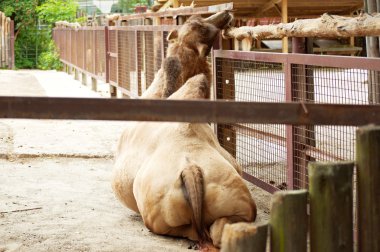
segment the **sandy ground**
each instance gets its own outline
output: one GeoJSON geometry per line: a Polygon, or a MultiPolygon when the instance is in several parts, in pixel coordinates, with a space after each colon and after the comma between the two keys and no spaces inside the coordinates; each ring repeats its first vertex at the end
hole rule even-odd
{"type": "MultiPolygon", "coordinates": [[[[112,157],[116,142],[123,129],[123,122],[52,120],[22,120],[0,119],[0,252],[12,251],[183,251],[187,250],[192,243],[187,240],[154,235],[143,225],[140,216],[125,208],[115,199],[110,186],[110,178],[113,162],[112,157]]],[[[65,74],[52,71],[0,71],[0,95],[92,97],[100,97],[108,95],[105,88],[101,94],[93,92],[65,74]]],[[[249,186],[259,208],[259,223],[268,219],[270,194],[250,185],[249,186]]]]}

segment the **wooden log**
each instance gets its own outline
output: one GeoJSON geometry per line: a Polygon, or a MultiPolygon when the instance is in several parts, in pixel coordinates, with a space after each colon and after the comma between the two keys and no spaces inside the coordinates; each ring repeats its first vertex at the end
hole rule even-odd
{"type": "Polygon", "coordinates": [[[311,252],[320,252],[353,251],[353,186],[352,178],[354,162],[340,162],[338,163],[309,163],[309,184],[310,206],[310,236],[311,252]]]}
{"type": "Polygon", "coordinates": [[[268,225],[266,224],[257,225],[250,223],[242,223],[226,224],[223,230],[221,252],[238,252],[249,251],[264,252],[266,251],[267,235],[268,225]]]}
{"type": "Polygon", "coordinates": [[[223,31],[224,38],[235,38],[239,40],[249,37],[256,39],[265,39],[291,37],[318,37],[329,38],[359,36],[380,36],[380,13],[372,15],[366,14],[364,13],[357,17],[344,17],[335,15],[323,14],[320,18],[314,19],[309,19],[297,20],[291,23],[283,23],[271,25],[254,26],[256,27],[245,26],[237,28],[231,28],[223,31]]]}
{"type": "Polygon", "coordinates": [[[380,178],[380,126],[367,126],[358,129],[356,135],[356,152],[357,174],[358,212],[358,235],[359,251],[361,252],[380,251],[380,188],[379,184],[380,178]]]}
{"type": "Polygon", "coordinates": [[[308,228],[307,205],[307,190],[298,190],[294,191],[280,191],[273,194],[270,218],[270,236],[271,252],[283,252],[287,251],[292,252],[296,252],[307,251],[307,232],[308,228]]]}

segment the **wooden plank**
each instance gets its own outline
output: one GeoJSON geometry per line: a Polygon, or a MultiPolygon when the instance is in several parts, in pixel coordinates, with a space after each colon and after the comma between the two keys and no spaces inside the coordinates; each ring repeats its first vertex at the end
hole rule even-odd
{"type": "Polygon", "coordinates": [[[297,190],[295,191],[281,191],[274,193],[272,198],[270,218],[270,236],[271,252],[307,252],[307,237],[308,225],[307,206],[308,194],[307,190],[297,190]]]}
{"type": "Polygon", "coordinates": [[[380,127],[376,126],[367,126],[357,130],[356,136],[357,140],[356,150],[357,178],[358,184],[357,188],[358,194],[358,221],[359,247],[358,251],[365,252],[380,251],[380,241],[379,237],[380,229],[380,202],[379,198],[380,194],[380,188],[378,184],[380,177],[380,155],[380,127]]]}
{"type": "Polygon", "coordinates": [[[275,4],[277,4],[281,2],[281,0],[270,0],[270,1],[266,3],[261,6],[260,6],[258,10],[252,13],[252,16],[263,16],[263,13],[269,9],[274,8],[275,6],[275,4]]]}
{"type": "Polygon", "coordinates": [[[339,163],[309,163],[309,173],[310,219],[310,243],[311,251],[316,252],[330,252],[343,251],[352,252],[353,251],[353,174],[354,162],[341,162],[339,163]]]}

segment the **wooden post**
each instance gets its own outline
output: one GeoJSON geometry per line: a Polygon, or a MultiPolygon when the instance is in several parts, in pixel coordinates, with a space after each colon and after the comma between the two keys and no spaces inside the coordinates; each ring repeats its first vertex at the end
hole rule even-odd
{"type": "Polygon", "coordinates": [[[87,86],[87,76],[83,71],[81,75],[82,75],[81,81],[84,86],[87,86]]]}
{"type": "Polygon", "coordinates": [[[74,68],[74,79],[79,81],[79,72],[77,68],[74,68]]]}
{"type": "Polygon", "coordinates": [[[186,20],[185,16],[178,16],[177,19],[177,25],[183,25],[184,24],[186,20]]]}
{"type": "Polygon", "coordinates": [[[353,251],[353,172],[354,162],[324,163],[316,163],[314,162],[309,164],[309,184],[310,206],[310,232],[311,252],[319,252],[353,251]]]}
{"type": "Polygon", "coordinates": [[[248,251],[265,252],[266,250],[268,224],[257,225],[251,223],[247,223],[239,222],[241,223],[227,224],[224,226],[221,245],[221,252],[241,252],[248,251]]]}
{"type": "Polygon", "coordinates": [[[358,214],[358,233],[359,251],[361,252],[380,251],[380,188],[379,184],[380,178],[380,126],[367,126],[358,129],[356,133],[356,152],[357,176],[358,214]]]}
{"type": "MultiPolygon", "coordinates": [[[[379,73],[375,71],[368,71],[368,99],[370,103],[380,103],[380,73],[379,73]]],[[[379,37],[366,37],[366,45],[367,57],[374,57],[379,58],[380,56],[380,50],[379,37]]],[[[365,5],[365,11],[371,14],[376,12],[380,10],[380,2],[378,7],[378,0],[366,0],[364,1],[365,5]]]]}
{"type": "Polygon", "coordinates": [[[308,227],[307,204],[307,196],[308,194],[306,190],[298,190],[294,191],[280,191],[273,194],[270,218],[270,237],[271,251],[274,252],[307,252],[307,233],[308,227]]]}
{"type": "Polygon", "coordinates": [[[91,77],[91,87],[93,91],[97,92],[97,79],[93,77],[91,77]]]}
{"type": "MultiPolygon", "coordinates": [[[[282,0],[282,6],[281,10],[282,16],[282,23],[288,23],[288,0],[282,0]]],[[[285,36],[282,40],[282,52],[284,53],[288,53],[288,38],[286,37],[285,36]]]]}
{"type": "Polygon", "coordinates": [[[5,24],[4,25],[3,19],[3,15],[6,15],[1,12],[0,13],[0,68],[4,67],[3,66],[3,56],[4,50],[3,39],[4,33],[3,28],[5,24]]]}

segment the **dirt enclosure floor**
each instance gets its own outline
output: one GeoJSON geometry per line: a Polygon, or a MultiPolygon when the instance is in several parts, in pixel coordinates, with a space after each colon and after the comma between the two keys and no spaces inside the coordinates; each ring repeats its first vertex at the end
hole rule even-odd
{"type": "MultiPolygon", "coordinates": [[[[139,215],[122,206],[113,195],[110,184],[110,179],[113,162],[113,154],[117,140],[123,129],[124,122],[86,121],[22,120],[0,119],[0,252],[11,251],[187,251],[192,244],[189,240],[160,236],[151,233],[144,225],[139,215]]],[[[61,73],[23,71],[22,76],[10,71],[0,71],[0,95],[39,95],[43,96],[65,92],[65,96],[69,96],[68,86],[72,88],[71,92],[77,94],[79,89],[83,97],[101,97],[61,73]],[[55,88],[51,87],[48,81],[53,75],[55,88]],[[60,78],[65,78],[62,82],[63,87],[58,84],[60,78]],[[10,85],[18,92],[13,92],[10,85]]],[[[268,219],[270,194],[250,185],[250,188],[259,208],[259,222],[268,219]]]]}

